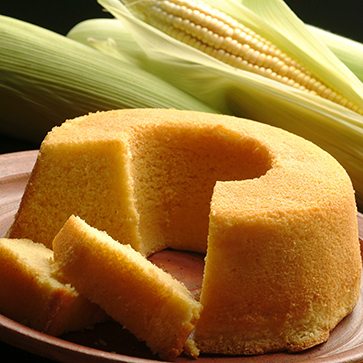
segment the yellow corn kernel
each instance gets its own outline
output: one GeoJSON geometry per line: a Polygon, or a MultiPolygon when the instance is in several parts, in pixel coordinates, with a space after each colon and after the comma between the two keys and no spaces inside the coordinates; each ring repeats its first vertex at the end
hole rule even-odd
{"type": "Polygon", "coordinates": [[[355,105],[312,74],[301,64],[287,55],[270,42],[224,13],[199,0],[148,0],[142,1],[126,0],[124,2],[133,14],[172,37],[197,49],[219,60],[236,68],[255,73],[282,83],[325,98],[350,109],[362,115],[363,110],[355,105]]]}

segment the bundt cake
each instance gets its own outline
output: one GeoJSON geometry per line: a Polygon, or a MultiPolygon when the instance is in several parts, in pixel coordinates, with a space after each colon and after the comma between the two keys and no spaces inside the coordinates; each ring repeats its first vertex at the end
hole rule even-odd
{"type": "Polygon", "coordinates": [[[201,299],[204,308],[196,328],[194,340],[202,353],[257,354],[280,350],[299,351],[325,341],[336,324],[353,309],[358,299],[361,274],[361,265],[354,191],[349,177],[339,163],[323,150],[304,139],[268,125],[234,117],[189,111],[157,109],[134,109],[94,113],[68,121],[52,130],[42,143],[39,155],[8,236],[19,238],[35,238],[49,247],[57,233],[72,214],[78,215],[93,227],[103,230],[122,244],[128,244],[145,256],[167,248],[207,253],[201,299]]]}

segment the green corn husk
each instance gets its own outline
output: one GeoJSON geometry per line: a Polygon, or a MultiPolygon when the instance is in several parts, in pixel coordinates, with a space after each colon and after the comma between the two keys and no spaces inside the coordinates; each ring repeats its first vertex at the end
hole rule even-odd
{"type": "Polygon", "coordinates": [[[45,29],[8,17],[0,16],[0,133],[33,142],[40,143],[48,131],[68,118],[72,118],[90,112],[115,108],[153,107],[158,108],[169,107],[214,112],[214,109],[167,82],[133,64],[104,55],[90,47],[45,29]]]}
{"type": "MultiPolygon", "coordinates": [[[[123,4],[116,0],[99,0],[100,4],[122,22],[121,26],[110,21],[108,31],[104,25],[100,31],[97,24],[89,22],[87,26],[94,29],[86,36],[85,28],[77,27],[68,35],[96,48],[114,58],[119,53],[122,58],[136,63],[140,66],[199,99],[222,113],[245,117],[280,127],[310,140],[333,155],[345,168],[352,179],[356,192],[358,203],[363,206],[363,117],[356,113],[323,98],[303,92],[251,73],[235,69],[197,50],[174,39],[134,17],[123,4]],[[123,28],[136,40],[134,46],[125,48],[121,40],[125,35],[123,28]]],[[[292,12],[282,0],[244,0],[242,5],[238,0],[228,0],[221,2],[214,0],[207,0],[206,2],[230,15],[275,44],[288,54],[302,62],[307,68],[360,107],[363,107],[363,85],[357,77],[292,12]]]]}
{"type": "Polygon", "coordinates": [[[327,46],[362,82],[363,80],[363,44],[358,42],[322,29],[310,25],[306,27],[312,32],[312,34],[315,36],[327,46]]]}

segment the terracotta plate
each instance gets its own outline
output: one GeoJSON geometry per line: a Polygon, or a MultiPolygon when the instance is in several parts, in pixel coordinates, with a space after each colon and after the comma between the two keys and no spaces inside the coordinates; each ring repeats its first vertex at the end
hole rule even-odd
{"type": "MultiPolygon", "coordinates": [[[[0,341],[10,344],[21,349],[44,357],[62,362],[129,362],[138,363],[155,361],[159,359],[152,355],[144,343],[140,342],[114,321],[96,325],[94,329],[81,332],[70,333],[59,338],[49,336],[28,328],[0,314],[0,341]]],[[[219,362],[258,362],[281,363],[304,362],[314,363],[331,362],[363,362],[363,302],[361,298],[354,311],[340,323],[332,333],[328,342],[299,354],[287,354],[283,353],[250,357],[235,356],[231,357],[201,356],[197,362],[209,362],[215,360],[219,362]]],[[[0,237],[4,236],[12,221],[37,155],[37,150],[17,153],[7,154],[0,156],[0,237]]],[[[203,256],[198,254],[173,251],[168,250],[156,254],[150,258],[154,262],[184,282],[193,293],[199,293],[202,278],[203,266],[203,256]]],[[[360,237],[363,238],[363,215],[357,214],[360,226],[360,237]]],[[[177,362],[190,361],[187,357],[179,357],[177,362]]]]}

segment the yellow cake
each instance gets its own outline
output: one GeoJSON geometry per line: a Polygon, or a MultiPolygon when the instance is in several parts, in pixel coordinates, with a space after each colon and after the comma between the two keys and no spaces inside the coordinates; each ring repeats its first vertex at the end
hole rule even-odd
{"type": "Polygon", "coordinates": [[[39,331],[52,335],[57,336],[70,331],[83,329],[97,322],[106,320],[107,316],[104,311],[81,295],[72,287],[62,283],[51,275],[51,261],[53,257],[53,251],[38,243],[25,239],[13,239],[1,238],[0,243],[0,313],[14,320],[39,331]]]}
{"type": "Polygon", "coordinates": [[[53,241],[54,259],[53,270],[54,274],[69,281],[79,291],[91,300],[99,305],[113,318],[134,334],[139,340],[144,340],[153,352],[166,360],[173,360],[180,355],[187,340],[200,316],[201,304],[193,299],[190,293],[184,285],[152,263],[129,245],[123,245],[112,239],[109,235],[90,226],[78,217],[71,216],[57,235],[53,241]]]}
{"type": "Polygon", "coordinates": [[[247,120],[226,116],[188,111],[137,109],[95,113],[68,121],[52,130],[44,140],[9,236],[16,237],[36,238],[49,247],[56,234],[71,214],[78,215],[92,226],[105,231],[120,243],[128,244],[146,256],[163,249],[170,248],[207,253],[201,299],[204,309],[195,331],[195,342],[203,353],[256,354],[278,350],[298,351],[325,341],[336,324],[352,310],[358,299],[361,274],[361,267],[354,190],[346,172],[334,158],[308,141],[277,128],[247,120]]]}

